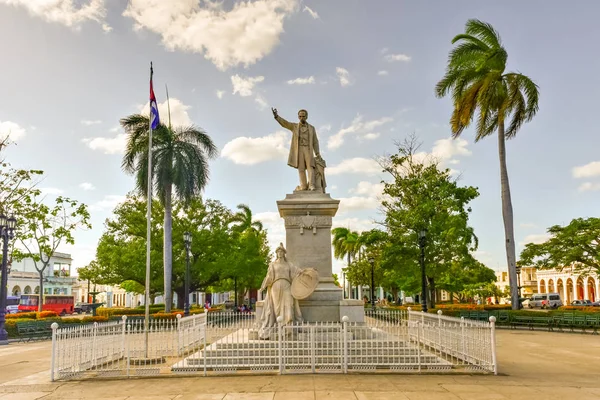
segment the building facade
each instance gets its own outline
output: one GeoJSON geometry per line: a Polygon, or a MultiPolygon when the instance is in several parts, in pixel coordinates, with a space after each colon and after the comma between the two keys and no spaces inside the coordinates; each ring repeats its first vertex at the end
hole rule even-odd
{"type": "Polygon", "coordinates": [[[578,273],[572,266],[559,270],[538,270],[537,275],[538,279],[537,284],[539,293],[559,293],[563,304],[567,305],[576,300],[588,300],[595,302],[599,300],[598,295],[600,292],[600,278],[597,273],[593,272],[586,274],[578,273]]]}
{"type": "MultiPolygon", "coordinates": [[[[72,270],[71,269],[72,259],[70,254],[55,252],[51,258],[43,274],[43,280],[44,294],[52,294],[71,295],[73,286],[76,282],[76,278],[72,277],[72,270]]],[[[34,259],[28,258],[18,262],[12,260],[10,273],[8,276],[8,291],[9,295],[19,296],[23,294],[39,294],[39,274],[35,267],[34,259]]],[[[39,261],[38,267],[42,266],[39,261]]]]}

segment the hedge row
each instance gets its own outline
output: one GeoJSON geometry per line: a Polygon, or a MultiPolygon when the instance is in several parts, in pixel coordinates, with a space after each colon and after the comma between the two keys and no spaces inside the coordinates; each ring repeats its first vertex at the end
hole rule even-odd
{"type": "MultiPolygon", "coordinates": [[[[125,315],[130,316],[145,316],[144,309],[136,308],[98,308],[96,314],[99,316],[108,317],[121,316],[125,315]]],[[[183,310],[174,309],[170,314],[164,314],[164,307],[162,308],[150,308],[150,312],[152,316],[165,317],[170,315],[174,318],[177,313],[183,315],[183,310]]],[[[192,315],[201,313],[205,312],[203,308],[193,308],[189,310],[192,315]]]]}
{"type": "Polygon", "coordinates": [[[44,311],[40,312],[27,312],[23,313],[9,314],[5,315],[6,320],[27,319],[29,320],[34,319],[42,319],[59,317],[57,313],[53,311],[44,311]]]}

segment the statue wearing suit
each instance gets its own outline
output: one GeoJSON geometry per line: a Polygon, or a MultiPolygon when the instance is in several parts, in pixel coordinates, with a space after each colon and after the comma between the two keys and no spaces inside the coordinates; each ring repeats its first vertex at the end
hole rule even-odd
{"type": "Polygon", "coordinates": [[[292,138],[288,160],[288,165],[298,169],[300,180],[300,185],[295,189],[304,191],[306,190],[315,191],[315,156],[320,158],[320,153],[319,144],[315,128],[311,125],[307,123],[308,114],[306,110],[299,110],[298,115],[299,123],[291,123],[278,115],[277,109],[272,108],[273,116],[281,126],[292,132],[292,138]]]}

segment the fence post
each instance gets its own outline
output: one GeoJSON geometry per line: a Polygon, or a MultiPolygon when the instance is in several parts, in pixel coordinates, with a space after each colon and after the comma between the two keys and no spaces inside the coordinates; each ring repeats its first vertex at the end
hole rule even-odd
{"type": "Polygon", "coordinates": [[[51,365],[51,381],[54,382],[55,380],[55,372],[56,354],[57,334],[57,330],[59,326],[56,322],[55,322],[51,324],[52,332],[52,344],[51,365]]]}
{"type": "MultiPolygon", "coordinates": [[[[207,314],[205,319],[204,320],[204,324],[203,345],[203,351],[204,367],[203,365],[204,371],[204,376],[207,376],[207,363],[206,356],[207,350],[206,345],[207,345],[208,325],[208,314],[207,314]]],[[[205,308],[205,313],[207,312],[205,308]]]]}
{"type": "Polygon", "coordinates": [[[277,319],[278,335],[278,346],[279,370],[280,374],[283,374],[283,329],[282,325],[283,321],[283,317],[278,315],[277,319]]]}
{"type": "Polygon", "coordinates": [[[183,353],[182,344],[182,333],[183,335],[181,328],[181,318],[182,318],[181,314],[176,314],[177,324],[177,345],[178,355],[180,355],[183,353]]]}
{"type": "Polygon", "coordinates": [[[494,375],[497,375],[498,372],[497,367],[496,340],[495,335],[495,327],[496,317],[494,316],[490,316],[489,319],[490,323],[491,345],[493,369],[494,375]]]}
{"type": "Polygon", "coordinates": [[[126,356],[125,355],[125,351],[126,331],[126,325],[127,317],[128,316],[124,315],[121,317],[122,321],[122,343],[121,347],[122,357],[126,356]]]}
{"type": "MultiPolygon", "coordinates": [[[[317,328],[313,325],[309,327],[310,339],[310,346],[311,364],[311,368],[313,375],[316,371],[316,367],[315,342],[315,328],[317,328]]],[[[325,335],[327,335],[327,331],[325,331],[325,335]]]]}
{"type": "Polygon", "coordinates": [[[421,372],[421,349],[420,351],[421,346],[420,334],[419,322],[417,321],[415,321],[417,333],[417,347],[418,367],[418,371],[421,372]]]}
{"type": "Polygon", "coordinates": [[[98,323],[96,322],[94,322],[93,327],[93,333],[92,350],[93,348],[92,355],[92,363],[93,367],[96,367],[96,340],[98,323]]]}
{"type": "Polygon", "coordinates": [[[348,337],[347,339],[348,333],[348,327],[349,317],[347,316],[343,316],[342,319],[342,323],[343,345],[342,368],[343,372],[347,374],[348,370],[348,337]]]}
{"type": "Polygon", "coordinates": [[[442,351],[443,347],[442,342],[442,316],[443,312],[441,309],[437,311],[438,319],[438,349],[440,353],[440,358],[442,355],[442,351]]]}
{"type": "Polygon", "coordinates": [[[461,329],[462,355],[462,359],[465,363],[466,361],[466,350],[465,339],[466,341],[465,334],[465,317],[461,317],[461,329]]]}

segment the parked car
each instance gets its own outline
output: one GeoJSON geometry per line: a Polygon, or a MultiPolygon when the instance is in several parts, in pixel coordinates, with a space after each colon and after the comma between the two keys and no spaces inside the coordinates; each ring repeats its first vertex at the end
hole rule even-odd
{"type": "Polygon", "coordinates": [[[540,308],[544,309],[549,308],[557,308],[562,306],[563,304],[558,293],[544,293],[540,294],[535,294],[530,298],[529,303],[529,308],[540,308]]]}
{"type": "Polygon", "coordinates": [[[77,303],[74,307],[74,313],[81,314],[86,314],[92,311],[92,307],[91,304],[87,303],[77,303]]]}
{"type": "Polygon", "coordinates": [[[575,300],[569,305],[574,306],[590,307],[594,305],[595,304],[590,301],[591,300],[575,300]]]}

